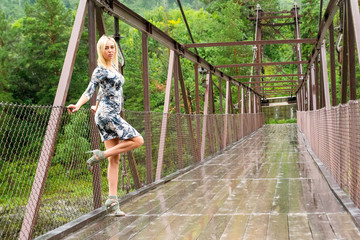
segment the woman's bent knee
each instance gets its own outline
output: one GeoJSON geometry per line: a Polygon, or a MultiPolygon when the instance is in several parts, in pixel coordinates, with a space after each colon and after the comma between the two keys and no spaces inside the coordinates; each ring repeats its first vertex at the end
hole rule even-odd
{"type": "Polygon", "coordinates": [[[137,148],[143,145],[144,143],[143,137],[142,136],[138,136],[134,138],[134,142],[136,143],[136,148],[137,148]]]}

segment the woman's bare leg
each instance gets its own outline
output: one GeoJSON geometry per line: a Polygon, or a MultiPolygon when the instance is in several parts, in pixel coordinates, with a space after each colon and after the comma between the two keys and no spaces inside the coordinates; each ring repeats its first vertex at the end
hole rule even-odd
{"type": "Polygon", "coordinates": [[[106,150],[105,153],[105,157],[109,159],[108,172],[109,192],[109,196],[117,196],[117,188],[118,182],[119,166],[120,154],[126,152],[130,151],[139,147],[143,144],[143,138],[140,136],[125,140],[115,139],[113,139],[104,141],[106,150]]]}
{"type": "Polygon", "coordinates": [[[105,157],[109,157],[114,155],[118,155],[122,153],[130,151],[139,147],[143,144],[143,138],[140,136],[138,136],[133,138],[121,141],[119,139],[119,142],[115,145],[109,148],[106,147],[107,150],[105,152],[105,157]]]}
{"type": "MultiPolygon", "coordinates": [[[[118,177],[119,171],[119,164],[120,156],[119,154],[115,154],[113,155],[108,157],[109,164],[108,165],[108,175],[107,173],[109,188],[109,196],[117,196],[118,177]]],[[[110,149],[120,143],[120,139],[110,139],[112,140],[108,140],[104,141],[106,149],[110,149]]]]}

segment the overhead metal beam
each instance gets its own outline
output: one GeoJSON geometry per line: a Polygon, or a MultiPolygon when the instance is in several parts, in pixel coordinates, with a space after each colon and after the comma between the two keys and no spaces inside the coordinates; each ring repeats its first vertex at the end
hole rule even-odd
{"type": "Polygon", "coordinates": [[[260,86],[260,88],[279,88],[290,87],[294,87],[292,88],[300,86],[298,85],[278,85],[276,86],[260,86]]]}
{"type": "MultiPolygon", "coordinates": [[[[339,8],[339,5],[341,1],[337,0],[330,0],[330,2],[329,2],[323,18],[321,22],[317,37],[316,38],[316,43],[315,43],[308,62],[308,66],[305,75],[309,75],[311,67],[315,62],[315,60],[319,54],[320,52],[322,42],[324,39],[326,35],[327,31],[332,23],[335,16],[339,8]]],[[[296,92],[297,93],[300,89],[302,85],[303,83],[304,85],[304,78],[300,86],[296,92]]]]}
{"type": "Polygon", "coordinates": [[[245,41],[225,42],[203,43],[187,44],[182,45],[187,48],[212,47],[229,46],[234,46],[255,45],[260,45],[281,44],[292,44],[303,43],[312,44],[316,42],[316,39],[287,39],[285,40],[265,40],[249,41],[245,41]]]}
{"type": "Polygon", "coordinates": [[[272,26],[270,27],[278,26],[282,26],[293,25],[296,23],[292,22],[290,23],[260,23],[260,26],[272,26]]]}
{"type": "Polygon", "coordinates": [[[250,78],[258,78],[256,77],[260,78],[273,77],[302,77],[305,75],[303,74],[276,74],[272,75],[253,75],[237,76],[233,76],[231,77],[235,79],[250,78]]]}
{"type": "MultiPolygon", "coordinates": [[[[183,45],[179,43],[164,32],[148,21],[118,1],[114,1],[112,7],[104,1],[100,0],[93,0],[98,6],[103,8],[107,12],[117,17],[124,22],[141,31],[148,33],[148,35],[168,48],[172,50],[181,56],[199,65],[206,69],[214,75],[222,78],[227,81],[229,81],[233,84],[237,86],[241,86],[250,90],[248,87],[235,80],[226,74],[222,72],[217,69],[211,64],[204,59],[187,49],[183,45]]],[[[258,96],[262,97],[260,94],[251,89],[258,96]]]]}
{"type": "MultiPolygon", "coordinates": [[[[282,16],[265,16],[260,18],[263,19],[273,19],[288,18],[295,18],[295,16],[293,15],[284,15],[282,16]]],[[[256,17],[250,17],[247,19],[252,20],[256,20],[256,17]]],[[[298,18],[303,16],[304,15],[299,15],[297,16],[298,18]]]]}
{"type": "MultiPolygon", "coordinates": [[[[282,81],[264,81],[260,82],[261,84],[276,83],[298,83],[298,81],[296,80],[291,81],[289,80],[286,80],[282,81]]],[[[243,84],[254,84],[254,82],[240,82],[243,84]]]]}
{"type": "Polygon", "coordinates": [[[289,65],[298,64],[296,65],[302,64],[306,64],[309,62],[305,61],[290,61],[288,62],[268,62],[254,63],[236,64],[232,64],[218,65],[214,65],[215,68],[225,68],[242,67],[261,66],[278,65],[289,65]]]}

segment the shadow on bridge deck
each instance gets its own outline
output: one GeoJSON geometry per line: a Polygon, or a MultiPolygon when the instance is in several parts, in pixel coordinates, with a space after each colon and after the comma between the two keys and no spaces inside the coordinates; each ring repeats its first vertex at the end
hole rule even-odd
{"type": "Polygon", "coordinates": [[[122,210],[127,211],[127,216],[122,218],[103,217],[81,229],[65,239],[227,239],[297,239],[360,239],[360,234],[351,217],[334,195],[306,149],[301,137],[298,138],[297,125],[267,125],[255,133],[222,154],[179,177],[133,200],[122,206],[122,210]]]}

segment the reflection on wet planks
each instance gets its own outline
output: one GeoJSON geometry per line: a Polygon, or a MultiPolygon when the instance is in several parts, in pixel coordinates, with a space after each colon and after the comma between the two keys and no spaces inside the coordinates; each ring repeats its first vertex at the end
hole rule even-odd
{"type": "Polygon", "coordinates": [[[104,217],[90,224],[87,228],[82,229],[66,239],[194,239],[272,239],[277,240],[288,239],[292,240],[327,239],[360,239],[359,231],[349,215],[334,196],[304,147],[302,140],[298,141],[298,135],[296,125],[287,124],[283,125],[267,125],[254,134],[213,159],[170,182],[141,196],[121,206],[127,213],[127,217],[121,218],[104,217]]]}

